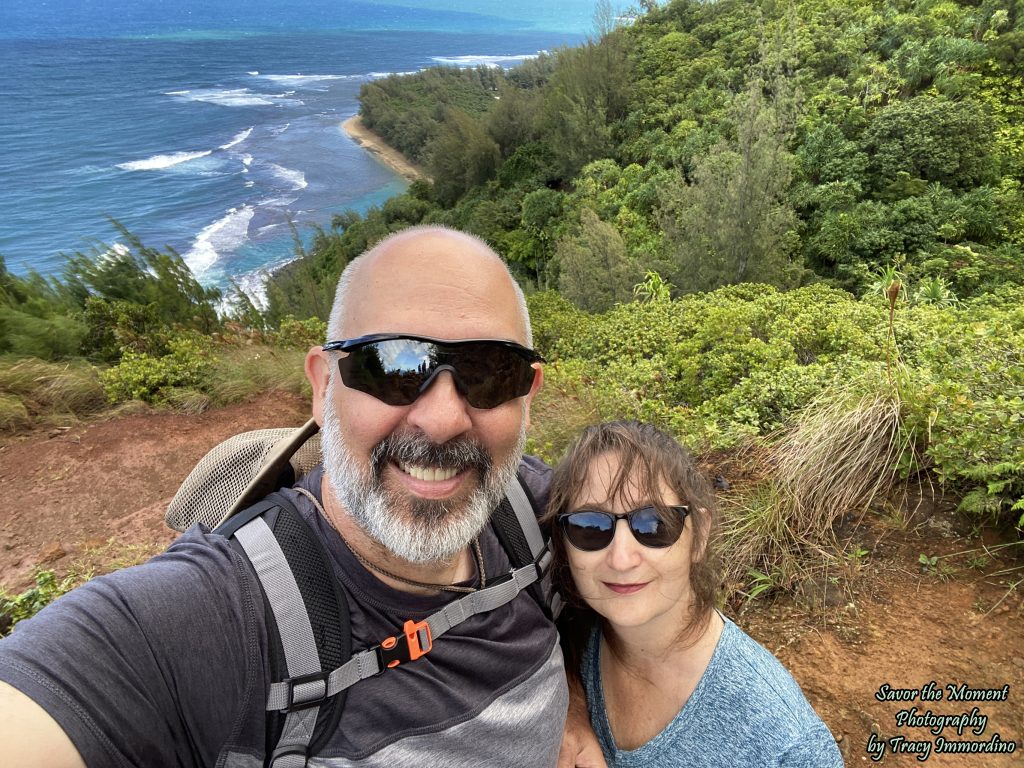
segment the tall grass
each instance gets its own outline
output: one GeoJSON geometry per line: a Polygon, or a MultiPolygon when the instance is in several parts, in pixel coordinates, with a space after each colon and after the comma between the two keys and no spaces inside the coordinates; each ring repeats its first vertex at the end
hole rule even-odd
{"type": "Polygon", "coordinates": [[[226,346],[217,350],[216,359],[210,368],[201,388],[209,397],[212,404],[221,405],[243,401],[260,393],[274,390],[309,396],[310,389],[304,373],[305,350],[277,348],[263,345],[245,345],[236,347],[226,346]]]}
{"type": "Polygon", "coordinates": [[[83,359],[57,363],[31,358],[17,359],[5,357],[0,359],[0,429],[11,429],[75,418],[97,412],[108,404],[96,369],[83,359]]]}
{"type": "Polygon", "coordinates": [[[873,501],[888,494],[897,482],[899,460],[911,449],[910,440],[902,425],[900,403],[894,391],[887,387],[863,394],[851,394],[851,388],[827,391],[801,412],[798,421],[761,448],[750,451],[753,474],[761,480],[752,488],[741,489],[723,499],[723,535],[728,584],[737,585],[750,584],[751,578],[765,586],[788,588],[837,562],[838,548],[834,531],[837,520],[851,512],[865,513],[873,501]]]}

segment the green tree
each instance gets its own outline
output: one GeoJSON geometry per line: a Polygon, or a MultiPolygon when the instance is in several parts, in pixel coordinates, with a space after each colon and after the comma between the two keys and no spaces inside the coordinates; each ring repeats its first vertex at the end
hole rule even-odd
{"type": "Polygon", "coordinates": [[[481,122],[460,110],[454,108],[448,114],[441,132],[428,149],[430,171],[433,178],[435,195],[440,202],[452,204],[472,186],[481,184],[495,175],[500,161],[500,152],[497,144],[489,135],[481,122]]]}
{"type": "Polygon", "coordinates": [[[588,209],[582,209],[580,219],[580,231],[578,235],[561,239],[556,248],[560,270],[559,289],[565,297],[583,310],[602,313],[616,304],[631,301],[634,286],[643,279],[644,270],[638,262],[627,255],[624,242],[615,228],[599,219],[596,213],[588,209]]]}
{"type": "Polygon", "coordinates": [[[791,130],[782,102],[791,97],[776,90],[773,97],[766,100],[763,81],[755,77],[734,108],[737,132],[736,142],[722,141],[696,162],[692,183],[687,184],[681,175],[662,190],[661,218],[668,254],[676,266],[672,281],[683,292],[711,290],[722,285],[743,282],[764,282],[784,286],[792,281],[791,258],[796,247],[796,214],[787,197],[794,159],[785,146],[791,130]]]}
{"type": "Polygon", "coordinates": [[[220,326],[215,306],[221,297],[219,289],[205,287],[198,281],[180,255],[172,249],[161,251],[149,247],[120,224],[113,222],[127,244],[110,247],[99,245],[88,254],[76,253],[68,258],[63,268],[63,286],[83,309],[89,296],[111,301],[121,301],[141,305],[153,305],[157,321],[166,326],[180,326],[208,334],[220,326]]]}
{"type": "Polygon", "coordinates": [[[952,189],[964,189],[995,180],[996,166],[991,152],[993,123],[978,103],[971,101],[956,102],[930,95],[921,95],[904,102],[895,102],[882,109],[872,122],[865,135],[865,149],[871,160],[872,174],[876,180],[876,189],[880,190],[901,172],[912,177],[940,183],[952,189]]]}
{"type": "Polygon", "coordinates": [[[555,71],[544,93],[541,122],[543,139],[556,151],[558,171],[563,178],[572,178],[587,162],[610,155],[614,147],[613,125],[626,116],[630,83],[629,75],[630,69],[623,38],[619,30],[608,35],[599,43],[589,42],[581,47],[560,50],[557,55],[555,71]]]}

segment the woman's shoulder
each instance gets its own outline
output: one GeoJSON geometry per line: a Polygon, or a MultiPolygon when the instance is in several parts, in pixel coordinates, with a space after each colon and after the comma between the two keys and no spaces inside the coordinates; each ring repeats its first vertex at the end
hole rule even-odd
{"type": "Polygon", "coordinates": [[[721,701],[729,701],[732,705],[748,709],[752,718],[764,717],[772,719],[777,726],[801,732],[809,727],[816,727],[821,721],[807,700],[795,679],[775,656],[726,617],[722,638],[713,660],[715,696],[721,701]]]}
{"type": "MultiPolygon", "coordinates": [[[[708,671],[706,684],[692,713],[702,722],[731,732],[734,764],[760,764],[764,763],[821,768],[843,765],[835,743],[827,727],[811,706],[793,677],[775,656],[726,618],[722,636],[708,671]]],[[[704,728],[705,738],[711,732],[704,728]]]]}

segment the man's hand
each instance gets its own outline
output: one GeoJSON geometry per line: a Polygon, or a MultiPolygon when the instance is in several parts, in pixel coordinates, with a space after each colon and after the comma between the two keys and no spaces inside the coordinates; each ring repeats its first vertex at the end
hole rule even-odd
{"type": "Polygon", "coordinates": [[[569,684],[569,705],[557,764],[557,768],[607,768],[601,747],[591,726],[584,693],[579,683],[570,679],[569,684]]]}

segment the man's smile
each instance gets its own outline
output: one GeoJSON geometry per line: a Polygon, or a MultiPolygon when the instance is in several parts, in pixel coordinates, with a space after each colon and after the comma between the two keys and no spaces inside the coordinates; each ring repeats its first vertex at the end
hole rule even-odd
{"type": "Polygon", "coordinates": [[[460,469],[400,463],[392,461],[389,465],[407,490],[416,496],[427,499],[442,499],[450,497],[456,493],[462,485],[464,480],[471,474],[469,469],[460,469]]]}

